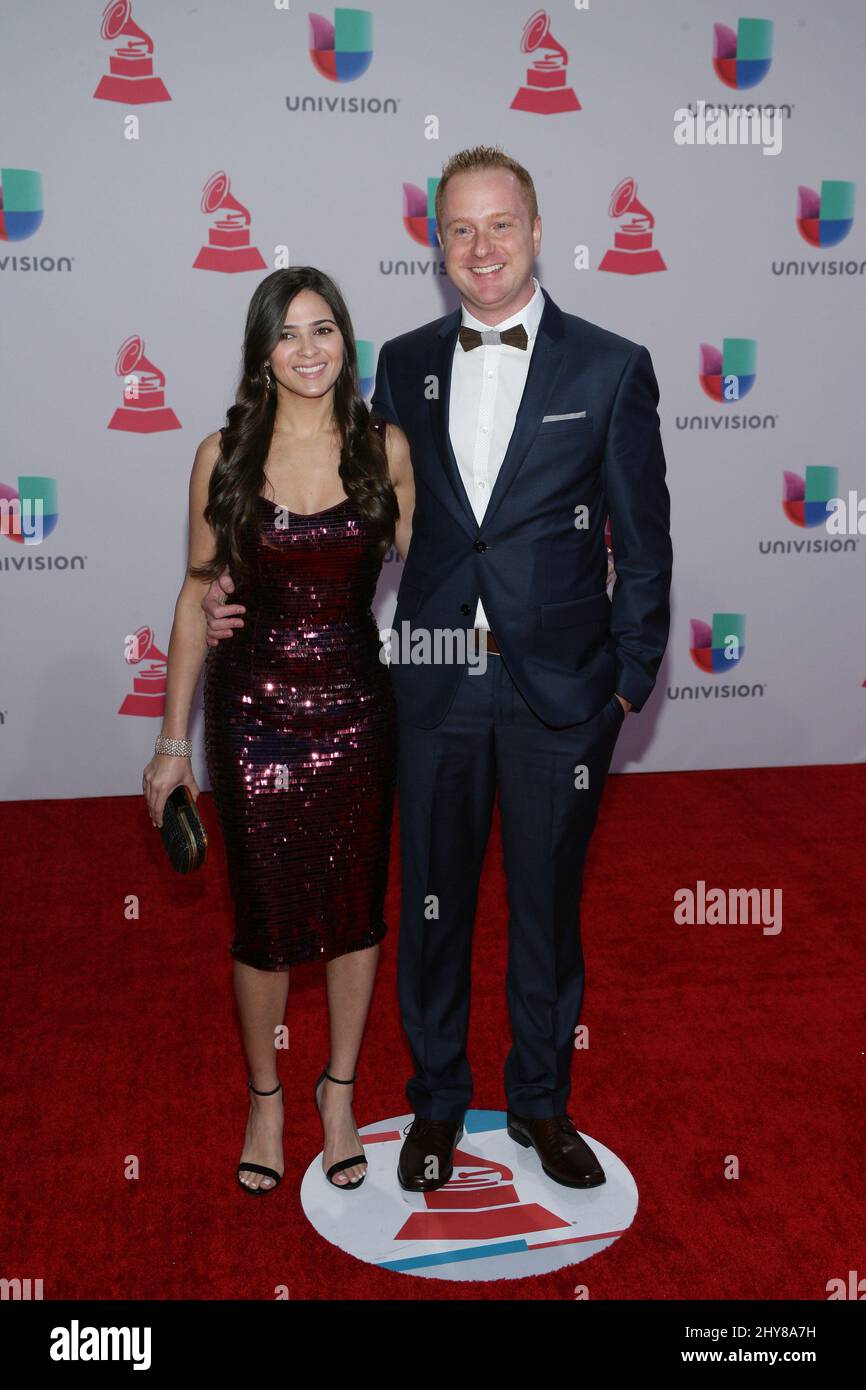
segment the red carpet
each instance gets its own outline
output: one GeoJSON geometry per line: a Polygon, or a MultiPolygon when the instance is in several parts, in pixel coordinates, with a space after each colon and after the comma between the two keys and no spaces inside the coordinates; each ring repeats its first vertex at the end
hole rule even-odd
{"type": "MultiPolygon", "coordinates": [[[[863,808],[866,768],[836,766],[612,777],[591,849],[583,906],[590,1050],[575,1053],[571,1112],[578,1126],[617,1152],[635,1176],[641,1199],[634,1225],[611,1249],[570,1270],[508,1283],[445,1283],[373,1269],[323,1243],[302,1215],[298,1194],[301,1176],[321,1144],[311,1087],[327,1055],[322,967],[295,969],[289,995],[290,1052],[281,1061],[287,1104],[286,1175],[277,1193],[251,1201],[234,1181],[247,1111],[246,1075],[231,991],[230,916],[222,847],[210,796],[199,802],[212,839],[205,872],[186,881],[169,870],[140,798],[0,804],[0,828],[5,849],[3,1132],[0,1147],[6,1203],[0,1276],[43,1278],[45,1299],[272,1299],[279,1284],[295,1299],[572,1298],[575,1284],[588,1284],[591,1299],[824,1299],[826,1280],[862,1267],[864,908],[863,808]],[[701,879],[710,887],[783,889],[782,933],[764,936],[759,925],[676,925],[673,893],[701,879]],[[140,900],[140,920],[126,920],[125,898],[140,900]],[[739,1158],[739,1180],[724,1177],[728,1155],[739,1158]],[[123,1177],[132,1154],[141,1165],[138,1181],[123,1177]]],[[[501,1071],[509,1037],[503,986],[506,918],[497,823],[486,863],[476,935],[471,1047],[477,1108],[503,1109],[501,1071]]],[[[396,836],[386,942],[356,1089],[358,1124],[404,1112],[408,1060],[394,996],[398,896],[396,836]]]]}

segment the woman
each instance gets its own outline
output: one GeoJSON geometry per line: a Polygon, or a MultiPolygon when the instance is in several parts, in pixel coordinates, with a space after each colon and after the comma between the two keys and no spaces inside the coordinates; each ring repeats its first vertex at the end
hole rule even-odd
{"type": "MultiPolygon", "coordinates": [[[[359,1187],[367,1169],[351,1106],[351,1086],[373,986],[383,919],[396,757],[396,722],[391,688],[371,604],[384,554],[392,543],[406,557],[415,495],[407,441],[398,427],[373,424],[360,392],[353,330],[345,302],[333,281],[313,267],[296,267],[266,276],[247,309],[242,375],[226,428],[201,441],[191,474],[189,566],[178,600],[169,648],[164,739],[186,740],[189,709],[205,657],[204,710],[207,765],[224,839],[235,911],[234,982],[249,1070],[250,1108],[237,1181],[257,1196],[277,1186],[283,1173],[283,1096],[276,1070],[275,1033],[284,1023],[290,965],[313,958],[326,961],[331,1052],[314,1091],[324,1128],[323,1169],[334,1186],[359,1187]],[[248,620],[232,638],[207,652],[202,598],[210,582],[228,565],[248,620]]],[[[160,826],[166,797],[181,783],[198,796],[186,743],[160,743],[143,776],[152,824],[160,826]]]]}

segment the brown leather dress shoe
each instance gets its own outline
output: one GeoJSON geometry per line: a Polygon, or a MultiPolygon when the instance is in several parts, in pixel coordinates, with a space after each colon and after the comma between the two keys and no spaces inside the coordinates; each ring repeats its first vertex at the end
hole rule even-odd
{"type": "Polygon", "coordinates": [[[544,1173],[555,1182],[571,1188],[589,1188],[603,1184],[607,1179],[594,1153],[577,1132],[568,1114],[540,1119],[520,1117],[509,1111],[507,1118],[507,1134],[523,1147],[533,1147],[538,1155],[544,1173]]]}
{"type": "Polygon", "coordinates": [[[440,1121],[423,1118],[415,1118],[402,1145],[398,1163],[398,1180],[402,1188],[408,1191],[429,1191],[444,1186],[453,1175],[453,1150],[463,1133],[463,1126],[461,1121],[440,1121]]]}

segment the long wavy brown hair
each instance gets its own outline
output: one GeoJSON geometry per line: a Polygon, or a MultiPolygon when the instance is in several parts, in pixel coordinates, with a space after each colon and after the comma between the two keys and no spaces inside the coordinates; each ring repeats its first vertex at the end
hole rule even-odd
{"type": "Polygon", "coordinates": [[[348,309],[338,287],[330,277],[312,266],[299,266],[273,272],[258,284],[248,307],[243,346],[243,364],[234,404],[227,409],[219,456],[212,470],[204,515],[214,532],[215,550],[211,560],[188,571],[194,579],[213,579],[228,565],[236,582],[249,571],[242,549],[244,538],[255,533],[257,522],[257,502],[265,481],[265,463],[271,446],[278,391],[273,376],[268,387],[264,364],[280,340],[289,303],[303,290],[313,290],[327,301],[344,343],[343,366],[333,388],[333,414],[341,436],[341,459],[338,471],[346,493],[372,523],[383,556],[393,541],[399,505],[390,479],[383,441],[371,424],[371,414],[361,394],[354,333],[348,309]]]}

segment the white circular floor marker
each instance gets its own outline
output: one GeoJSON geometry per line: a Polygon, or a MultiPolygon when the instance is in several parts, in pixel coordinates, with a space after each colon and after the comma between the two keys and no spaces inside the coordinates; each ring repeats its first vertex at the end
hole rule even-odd
{"type": "Polygon", "coordinates": [[[582,1261],[611,1245],[632,1224],[638,1203],[637,1185],[621,1160],[598,1141],[583,1133],[606,1173],[606,1183],[591,1189],[569,1189],[545,1177],[535,1150],[522,1148],[507,1136],[505,1111],[469,1110],[454,1159],[454,1175],[446,1186],[429,1193],[410,1194],[400,1189],[396,1174],[398,1155],[412,1114],[382,1120],[360,1129],[368,1164],[366,1180],[359,1189],[345,1193],[329,1184],[322,1169],[321,1152],[309,1165],[301,1186],[301,1202],[308,1220],[326,1240],[362,1261],[408,1275],[453,1280],[481,1281],[518,1278],[550,1272],[582,1261]]]}

